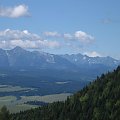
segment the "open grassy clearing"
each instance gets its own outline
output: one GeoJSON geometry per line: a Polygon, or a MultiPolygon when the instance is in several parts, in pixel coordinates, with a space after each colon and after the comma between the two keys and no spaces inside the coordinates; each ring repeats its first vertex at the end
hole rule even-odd
{"type": "Polygon", "coordinates": [[[19,100],[23,102],[30,101],[35,101],[35,100],[44,102],[49,103],[51,103],[57,101],[63,101],[67,99],[67,96],[70,96],[70,93],[64,93],[60,94],[55,94],[51,95],[39,96],[21,96],[21,100],[19,100]]]}
{"type": "Polygon", "coordinates": [[[21,96],[21,99],[20,100],[16,100],[18,99],[14,96],[8,96],[0,97],[0,108],[4,105],[6,105],[10,111],[11,112],[13,113],[26,110],[33,108],[38,107],[37,105],[33,105],[25,104],[26,102],[31,101],[40,101],[50,103],[57,101],[63,101],[68,97],[66,96],[70,96],[70,93],[63,93],[61,94],[46,95],[44,96],[21,96]]]}
{"type": "Polygon", "coordinates": [[[3,96],[5,97],[0,97],[0,107],[2,107],[4,105],[9,106],[9,105],[14,103],[17,99],[15,96],[3,96]]]}
{"type": "Polygon", "coordinates": [[[28,92],[32,91],[37,90],[36,88],[32,88],[24,87],[16,86],[8,85],[0,84],[0,91],[1,95],[3,93],[3,96],[0,97],[0,108],[4,105],[6,105],[8,109],[9,109],[11,113],[13,113],[26,110],[37,107],[39,106],[35,105],[26,104],[26,102],[32,101],[36,101],[50,103],[57,101],[63,101],[68,97],[66,96],[70,96],[70,93],[53,94],[49,95],[39,96],[40,95],[24,96],[26,95],[19,96],[19,98],[18,100],[18,96],[12,95],[12,91],[13,92],[17,92],[21,91],[28,92]],[[10,93],[11,93],[11,95],[4,95],[4,93],[7,93],[5,92],[10,93]]]}
{"type": "Polygon", "coordinates": [[[0,92],[12,92],[25,91],[29,91],[34,90],[34,88],[30,88],[17,86],[7,85],[0,85],[0,92]]]}

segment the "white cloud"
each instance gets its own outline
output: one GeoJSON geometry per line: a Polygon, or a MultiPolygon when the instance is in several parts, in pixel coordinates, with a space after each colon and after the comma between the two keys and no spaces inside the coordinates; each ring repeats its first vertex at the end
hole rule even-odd
{"type": "Polygon", "coordinates": [[[79,40],[84,43],[89,43],[93,41],[94,39],[94,37],[82,31],[76,31],[74,35],[75,39],[79,40]]]}
{"type": "Polygon", "coordinates": [[[37,48],[36,43],[35,45],[36,42],[31,41],[27,40],[23,41],[24,40],[12,40],[11,42],[10,40],[10,45],[14,47],[16,46],[20,46],[24,48],[37,48]]]}
{"type": "Polygon", "coordinates": [[[23,5],[17,5],[19,6],[11,7],[1,7],[0,10],[0,17],[5,17],[16,18],[25,16],[29,16],[28,7],[29,6],[23,5]]]}
{"type": "MultiPolygon", "coordinates": [[[[59,48],[59,50],[77,51],[77,52],[82,50],[83,49],[88,48],[88,47],[92,40],[93,42],[93,37],[84,32],[78,32],[78,31],[73,33],[73,34],[68,33],[60,34],[62,33],[52,32],[47,33],[48,36],[42,36],[42,37],[37,34],[32,33],[27,30],[21,30],[23,31],[17,30],[5,29],[7,30],[0,31],[0,48],[6,49],[10,49],[16,47],[14,46],[19,46],[28,49],[47,49],[47,50],[59,48]],[[54,36],[56,40],[53,40],[50,36],[50,40],[49,38],[49,35],[51,35],[54,39],[54,36]],[[89,41],[89,42],[87,41],[88,39],[89,41]],[[58,36],[58,40],[57,38],[58,36]]],[[[94,56],[101,56],[96,52],[90,52],[85,54],[93,57],[94,56]]]]}
{"type": "Polygon", "coordinates": [[[48,37],[60,37],[61,35],[57,32],[44,32],[44,35],[48,37]]]}
{"type": "Polygon", "coordinates": [[[0,40],[5,40],[3,39],[8,40],[12,40],[16,39],[14,40],[18,39],[27,40],[25,39],[34,40],[38,40],[42,38],[39,36],[39,35],[28,32],[28,30],[22,30],[24,31],[17,30],[13,30],[7,29],[3,31],[0,31],[0,40]]]}
{"type": "Polygon", "coordinates": [[[97,56],[101,57],[101,55],[95,51],[91,51],[93,52],[86,52],[82,53],[90,57],[97,57],[97,56]]]}
{"type": "Polygon", "coordinates": [[[60,44],[56,41],[51,41],[51,42],[47,40],[44,40],[43,43],[46,47],[49,46],[51,48],[58,47],[56,48],[60,47],[60,44]]]}
{"type": "MultiPolygon", "coordinates": [[[[95,39],[93,36],[85,32],[81,31],[76,31],[72,33],[65,32],[67,33],[50,32],[44,32],[44,34],[43,34],[45,38],[49,39],[49,37],[57,40],[59,43],[60,48],[64,50],[66,49],[66,50],[70,51],[74,50],[72,51],[78,51],[76,52],[83,50],[81,49],[85,49],[87,46],[87,48],[94,43],[95,39]]],[[[57,44],[56,45],[57,47],[57,44]]]]}
{"type": "Polygon", "coordinates": [[[68,33],[66,33],[62,34],[57,32],[44,32],[44,35],[47,37],[56,37],[57,39],[57,37],[62,39],[65,40],[71,40],[75,42],[79,42],[83,44],[84,42],[84,44],[88,44],[94,41],[94,37],[93,36],[86,33],[86,32],[81,31],[77,31],[72,34],[68,33]]]}
{"type": "Polygon", "coordinates": [[[63,35],[65,39],[72,40],[73,38],[73,36],[71,34],[67,33],[66,33],[63,35]]]}
{"type": "Polygon", "coordinates": [[[32,33],[31,33],[27,30],[20,31],[18,30],[13,30],[7,29],[3,31],[0,31],[0,47],[3,48],[12,48],[16,46],[19,46],[24,48],[39,49],[52,48],[56,48],[60,47],[60,46],[59,42],[55,41],[50,41],[42,39],[39,35],[32,33]]]}

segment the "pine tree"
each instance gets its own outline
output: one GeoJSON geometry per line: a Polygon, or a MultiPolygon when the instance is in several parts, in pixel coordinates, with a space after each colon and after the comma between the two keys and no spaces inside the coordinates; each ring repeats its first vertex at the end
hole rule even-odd
{"type": "Polygon", "coordinates": [[[0,120],[9,120],[10,119],[9,116],[9,111],[8,111],[6,106],[4,106],[1,108],[0,115],[0,120]]]}

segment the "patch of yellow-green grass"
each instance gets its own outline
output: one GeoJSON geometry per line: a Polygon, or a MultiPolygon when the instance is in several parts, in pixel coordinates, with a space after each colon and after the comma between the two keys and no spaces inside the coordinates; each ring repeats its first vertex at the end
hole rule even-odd
{"type": "Polygon", "coordinates": [[[8,105],[7,107],[11,114],[12,113],[18,113],[18,112],[27,110],[38,107],[37,105],[33,105],[25,104],[18,104],[14,105],[8,105]]]}
{"type": "Polygon", "coordinates": [[[5,97],[0,97],[0,107],[4,105],[7,105],[11,104],[17,100],[18,99],[14,96],[3,96],[5,97]]]}
{"type": "Polygon", "coordinates": [[[67,97],[71,95],[70,93],[64,93],[60,94],[55,94],[51,95],[39,96],[21,96],[21,102],[25,101],[23,102],[32,101],[37,101],[35,100],[40,101],[50,103],[58,101],[63,101],[67,99],[67,97]]]}
{"type": "Polygon", "coordinates": [[[0,97],[0,108],[1,108],[5,105],[8,109],[10,112],[10,113],[14,113],[27,110],[33,108],[37,107],[38,106],[21,103],[20,101],[17,101],[17,98],[14,96],[6,96],[4,97],[0,97]]]}
{"type": "Polygon", "coordinates": [[[23,91],[27,91],[34,90],[34,88],[27,88],[18,86],[4,85],[0,85],[0,92],[12,92],[23,91]]]}
{"type": "Polygon", "coordinates": [[[8,107],[10,105],[12,105],[13,106],[15,101],[18,99],[14,96],[6,96],[4,97],[0,97],[0,108],[4,106],[4,105],[8,107]]]}
{"type": "Polygon", "coordinates": [[[8,110],[12,113],[16,113],[22,111],[29,110],[29,109],[38,107],[37,105],[33,105],[25,104],[26,102],[31,101],[40,101],[48,103],[50,103],[58,101],[63,101],[67,99],[67,95],[68,96],[72,95],[69,93],[64,93],[60,94],[56,94],[41,96],[21,96],[21,99],[20,100],[16,100],[18,99],[14,96],[10,96],[0,97],[0,108],[5,105],[7,106],[8,110]]]}

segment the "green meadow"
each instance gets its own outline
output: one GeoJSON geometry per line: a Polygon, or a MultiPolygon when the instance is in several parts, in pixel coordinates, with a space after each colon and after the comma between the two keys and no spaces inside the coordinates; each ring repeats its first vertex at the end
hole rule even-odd
{"type": "MultiPolygon", "coordinates": [[[[6,105],[8,109],[9,109],[11,113],[14,113],[26,110],[33,108],[38,107],[38,105],[34,105],[26,104],[27,102],[32,101],[37,101],[41,102],[50,103],[57,101],[63,101],[68,97],[66,96],[70,96],[70,93],[63,93],[59,94],[54,94],[50,95],[38,96],[37,95],[33,96],[18,96],[20,97],[18,100],[16,96],[11,96],[13,95],[7,96],[1,96],[0,99],[0,108],[5,105],[6,105]]],[[[14,92],[33,90],[33,88],[23,88],[19,86],[4,85],[0,85],[0,91],[1,93],[6,92],[14,92]]]]}

